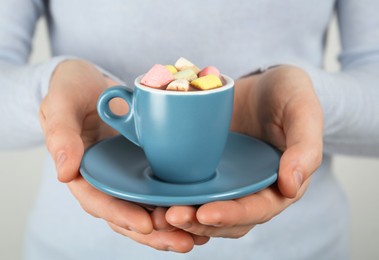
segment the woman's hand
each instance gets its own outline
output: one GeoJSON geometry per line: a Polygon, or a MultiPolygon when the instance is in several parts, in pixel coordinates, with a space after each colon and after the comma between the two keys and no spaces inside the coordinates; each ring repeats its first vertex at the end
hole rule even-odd
{"type": "MultiPolygon", "coordinates": [[[[48,93],[42,103],[40,110],[40,119],[43,131],[45,135],[47,148],[55,162],[59,180],[66,183],[75,197],[86,212],[95,217],[104,219],[114,231],[127,236],[143,244],[162,250],[169,250],[181,252],[186,252],[192,249],[194,245],[207,243],[208,239],[179,230],[169,232],[160,226],[162,215],[158,209],[151,212],[142,206],[112,197],[95,189],[85,181],[79,172],[80,163],[85,149],[92,144],[107,137],[113,136],[117,133],[101,121],[97,114],[96,105],[99,96],[107,87],[118,84],[104,77],[94,66],[87,62],[79,60],[70,60],[62,63],[57,67],[52,77],[48,93]]],[[[116,113],[125,114],[128,109],[124,102],[117,102],[116,98],[111,104],[112,110],[116,113]]]]}
{"type": "Polygon", "coordinates": [[[262,74],[247,77],[236,81],[235,90],[235,104],[231,130],[243,133],[267,141],[283,151],[279,167],[279,171],[277,184],[259,192],[242,198],[228,201],[211,202],[198,208],[187,206],[176,206],[169,208],[165,214],[167,222],[171,225],[191,233],[203,236],[237,238],[243,236],[256,225],[268,221],[302,197],[308,185],[310,176],[320,166],[322,158],[322,143],[323,113],[309,77],[303,70],[292,66],[281,66],[269,70],[262,74]]]}

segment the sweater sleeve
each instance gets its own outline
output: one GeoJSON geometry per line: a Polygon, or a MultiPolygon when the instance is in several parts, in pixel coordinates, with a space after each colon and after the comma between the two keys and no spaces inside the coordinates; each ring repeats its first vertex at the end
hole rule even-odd
{"type": "Polygon", "coordinates": [[[348,155],[379,156],[379,16],[375,13],[379,6],[378,0],[364,0],[360,1],[348,0],[340,0],[337,4],[337,11],[342,49],[340,57],[341,71],[337,73],[329,73],[318,68],[307,65],[302,66],[310,75],[322,106],[325,118],[324,135],[324,152],[328,154],[338,153],[348,155]]]}
{"type": "MultiPolygon", "coordinates": [[[[43,0],[4,0],[0,2],[0,98],[0,149],[21,148],[43,143],[44,139],[41,129],[38,116],[40,104],[47,93],[51,77],[56,67],[65,60],[72,59],[77,59],[77,57],[67,56],[58,56],[36,65],[28,65],[28,61],[31,51],[32,41],[36,24],[40,16],[44,14],[44,7],[43,0]]],[[[98,70],[106,76],[124,85],[125,83],[104,69],[96,66],[98,70]]]]}
{"type": "Polygon", "coordinates": [[[28,65],[27,63],[30,55],[33,35],[37,21],[44,11],[44,6],[41,0],[5,0],[0,2],[0,92],[0,149],[5,149],[31,146],[43,142],[43,137],[38,118],[39,107],[41,102],[47,91],[51,75],[58,64],[69,57],[56,57],[42,63],[35,65],[28,65]]]}

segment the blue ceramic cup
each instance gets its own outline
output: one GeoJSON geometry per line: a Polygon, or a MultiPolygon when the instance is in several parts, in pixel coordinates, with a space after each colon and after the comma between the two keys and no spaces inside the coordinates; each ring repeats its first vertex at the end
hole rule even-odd
{"type": "Polygon", "coordinates": [[[181,92],[161,90],[147,87],[140,84],[141,75],[135,81],[135,87],[133,92],[121,86],[112,87],[104,91],[98,101],[97,110],[102,120],[128,139],[143,149],[155,177],[165,182],[180,183],[192,183],[210,179],[215,173],[226,143],[232,115],[234,95],[234,81],[225,75],[226,84],[214,90],[181,92]],[[130,108],[128,114],[120,116],[113,113],[108,104],[114,98],[122,98],[127,102],[130,108]]]}

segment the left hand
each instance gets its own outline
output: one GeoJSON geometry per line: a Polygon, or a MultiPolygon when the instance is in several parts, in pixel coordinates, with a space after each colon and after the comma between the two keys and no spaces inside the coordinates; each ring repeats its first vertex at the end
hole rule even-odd
{"type": "MultiPolygon", "coordinates": [[[[210,238],[195,235],[181,230],[167,231],[167,226],[165,222],[161,223],[162,215],[159,207],[152,212],[141,205],[112,197],[92,187],[79,173],[80,164],[85,149],[96,142],[115,135],[117,132],[104,123],[97,115],[96,108],[98,97],[105,89],[118,83],[106,77],[89,62],[82,60],[68,60],[59,64],[53,73],[48,92],[40,107],[40,117],[42,129],[45,135],[47,148],[55,162],[59,180],[66,183],[72,193],[84,211],[94,217],[102,219],[107,222],[112,230],[142,244],[156,249],[180,252],[188,252],[196,245],[201,245],[207,242],[210,238]]],[[[124,101],[114,99],[110,104],[112,111],[117,114],[126,114],[129,108],[124,101]]]]}
{"type": "Polygon", "coordinates": [[[174,206],[166,210],[164,216],[168,224],[196,235],[210,237],[217,237],[238,238],[249,232],[254,226],[268,221],[303,196],[309,182],[309,178],[321,164],[322,156],[322,143],[323,113],[309,77],[302,69],[291,66],[280,66],[269,70],[262,74],[243,78],[235,82],[235,102],[231,130],[240,132],[267,141],[284,152],[280,161],[277,184],[259,192],[235,200],[213,202],[202,205],[198,208],[190,206],[174,206]]]}

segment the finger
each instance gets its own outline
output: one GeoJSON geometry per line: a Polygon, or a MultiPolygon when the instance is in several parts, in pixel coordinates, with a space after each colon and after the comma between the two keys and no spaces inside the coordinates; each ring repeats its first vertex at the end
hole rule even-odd
{"type": "Polygon", "coordinates": [[[167,221],[172,225],[191,233],[202,236],[238,238],[243,236],[253,228],[257,224],[261,224],[268,221],[285,209],[301,197],[307,188],[308,180],[301,188],[296,198],[290,199],[282,196],[279,190],[274,186],[253,194],[235,200],[223,201],[218,201],[205,204],[198,208],[186,206],[177,206],[169,208],[166,214],[167,221]]]}
{"type": "Polygon", "coordinates": [[[290,198],[294,198],[302,185],[321,164],[322,158],[322,147],[323,142],[322,138],[323,120],[322,112],[316,96],[312,93],[308,93],[301,95],[301,100],[294,100],[286,107],[284,114],[284,130],[286,137],[286,148],[280,161],[278,183],[279,189],[283,196],[290,198]]]}
{"type": "Polygon", "coordinates": [[[204,237],[226,238],[231,238],[235,239],[240,238],[246,235],[254,226],[255,225],[243,225],[231,227],[221,227],[205,225],[198,223],[193,225],[192,224],[191,228],[185,230],[185,231],[204,237]]]}
{"type": "Polygon", "coordinates": [[[151,216],[151,217],[153,224],[154,229],[158,231],[172,231],[176,229],[175,227],[169,224],[166,220],[165,215],[167,211],[167,208],[159,207],[157,207],[152,211],[151,216]]]}
{"type": "MultiPolygon", "coordinates": [[[[199,214],[196,208],[192,207],[184,206],[175,206],[177,207],[172,207],[166,212],[166,217],[169,223],[176,227],[184,230],[197,236],[200,242],[207,242],[209,237],[220,237],[235,238],[239,238],[246,234],[252,227],[252,226],[241,225],[231,226],[222,225],[213,223],[209,224],[204,222],[200,223],[197,218],[199,214]]],[[[215,206],[217,209],[220,204],[228,204],[226,203],[219,203],[217,202],[215,206]]],[[[205,214],[213,214],[216,212],[211,210],[205,214]]],[[[229,210],[227,214],[230,214],[229,210]]],[[[235,217],[238,219],[238,216],[235,217]]]]}
{"type": "Polygon", "coordinates": [[[191,234],[192,237],[195,245],[203,245],[210,241],[210,237],[208,236],[199,235],[191,234]]]}
{"type": "Polygon", "coordinates": [[[48,94],[44,99],[41,105],[40,112],[41,123],[46,139],[47,147],[55,162],[58,173],[58,177],[61,181],[66,182],[70,181],[78,175],[78,170],[84,149],[83,142],[80,137],[84,131],[92,131],[89,129],[83,129],[83,123],[87,125],[98,121],[93,119],[97,117],[96,112],[96,104],[98,96],[106,86],[104,78],[100,72],[91,64],[85,61],[77,60],[68,60],[60,64],[55,70],[51,80],[48,94]]]}
{"type": "MultiPolygon", "coordinates": [[[[177,230],[177,227],[175,227],[167,222],[166,217],[166,216],[168,209],[166,208],[162,208],[156,207],[152,213],[152,220],[154,225],[154,229],[160,231],[172,231],[177,230]],[[160,219],[164,217],[164,220],[160,219]]],[[[197,222],[195,218],[195,212],[196,212],[195,208],[183,206],[185,207],[177,207],[180,208],[185,211],[187,210],[188,212],[183,214],[186,215],[185,220],[181,221],[183,223],[189,223],[191,224],[187,224],[187,227],[193,223],[189,222],[195,221],[197,222]]],[[[207,236],[206,236],[191,234],[192,237],[195,245],[202,245],[208,242],[211,239],[207,236]]],[[[174,215],[175,217],[175,212],[174,215]]]]}
{"type": "Polygon", "coordinates": [[[220,227],[230,227],[238,225],[250,225],[263,223],[267,221],[276,213],[274,209],[277,207],[282,208],[288,205],[283,197],[271,190],[265,190],[255,194],[236,200],[214,202],[206,204],[199,208],[197,214],[197,218],[200,223],[211,226],[220,227]]]}
{"type": "Polygon", "coordinates": [[[182,229],[186,229],[190,228],[193,224],[193,223],[197,222],[196,215],[197,210],[195,207],[189,206],[173,206],[168,209],[166,213],[165,217],[168,223],[178,228],[182,229]]]}
{"type": "Polygon", "coordinates": [[[76,110],[75,111],[76,105],[69,102],[69,100],[63,101],[60,96],[52,100],[48,97],[44,102],[41,107],[40,115],[42,128],[44,132],[46,141],[46,146],[54,160],[57,169],[59,181],[68,182],[77,176],[80,163],[84,150],[83,142],[80,135],[82,130],[81,123],[83,120],[83,115],[76,110]]]}
{"type": "Polygon", "coordinates": [[[279,191],[275,186],[265,189],[257,193],[246,196],[235,200],[211,202],[200,207],[196,213],[196,217],[199,223],[210,226],[221,227],[248,226],[265,223],[285,209],[290,205],[296,201],[302,196],[306,189],[309,181],[307,181],[301,188],[296,198],[291,199],[283,197],[279,191]]]}
{"type": "Polygon", "coordinates": [[[71,191],[86,212],[95,217],[101,218],[116,225],[125,229],[133,230],[133,231],[144,234],[148,234],[152,232],[153,226],[148,212],[136,204],[112,197],[94,188],[80,176],[68,183],[68,185],[71,191]]]}
{"type": "Polygon", "coordinates": [[[128,237],[140,243],[151,247],[158,250],[167,251],[171,251],[183,253],[186,253],[192,250],[194,246],[194,241],[191,235],[184,231],[180,230],[173,231],[169,232],[161,231],[153,231],[152,233],[145,235],[136,233],[122,228],[109,222],[110,227],[116,232],[123,235],[128,237]]]}
{"type": "Polygon", "coordinates": [[[305,143],[299,143],[288,148],[283,154],[280,161],[279,171],[278,186],[280,191],[282,195],[288,198],[295,198],[303,184],[319,166],[321,164],[322,152],[322,148],[310,147],[312,146],[305,143]]]}

